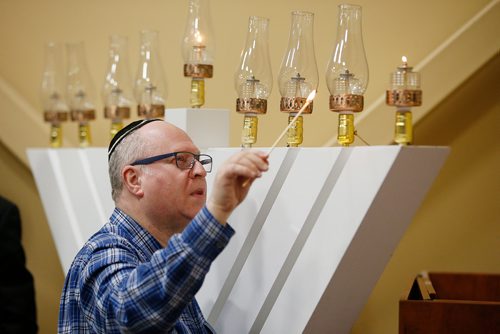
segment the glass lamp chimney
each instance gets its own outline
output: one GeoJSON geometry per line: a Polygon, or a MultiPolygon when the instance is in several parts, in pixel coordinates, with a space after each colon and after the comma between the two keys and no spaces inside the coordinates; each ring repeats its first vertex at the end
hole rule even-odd
{"type": "Polygon", "coordinates": [[[45,66],[42,74],[41,87],[41,97],[44,113],[44,120],[51,124],[50,133],[50,146],[54,148],[61,147],[63,143],[62,129],[61,122],[67,121],[69,110],[64,97],[64,83],[62,66],[63,50],[60,44],[50,42],[45,45],[45,66]]]}
{"type": "Polygon", "coordinates": [[[111,127],[110,131],[111,139],[123,126],[123,120],[130,118],[130,110],[133,103],[133,97],[129,67],[128,58],[127,38],[122,36],[112,35],[110,39],[109,55],[108,70],[106,74],[102,91],[102,96],[104,103],[104,116],[111,120],[111,127]]]}
{"type": "MultiPolygon", "coordinates": [[[[313,33],[314,13],[299,11],[294,11],[292,14],[292,19],[290,32],[287,49],[282,60],[278,81],[281,96],[280,107],[280,111],[289,113],[288,121],[290,122],[306,102],[308,96],[312,91],[317,89],[318,83],[318,73],[314,47],[313,33]]],[[[290,127],[287,137],[287,147],[298,147],[303,141],[303,119],[300,115],[296,122],[290,127]]],[[[314,110],[312,101],[302,113],[309,114],[314,110]]]]}
{"type": "Polygon", "coordinates": [[[91,134],[89,122],[95,119],[95,92],[86,61],[84,46],[83,42],[77,43],[67,43],[68,64],[67,81],[67,97],[70,110],[71,120],[78,122],[78,135],[80,147],[87,147],[91,145],[91,134]]]}
{"type": "Polygon", "coordinates": [[[165,106],[167,95],[167,85],[160,57],[159,48],[158,31],[144,30],[141,33],[141,42],[139,62],[134,87],[134,92],[135,98],[138,104],[138,116],[148,119],[153,118],[164,118],[165,106]]]}
{"type": "Polygon", "coordinates": [[[242,136],[242,147],[250,147],[257,142],[258,120],[257,115],[267,113],[267,100],[271,92],[273,83],[268,44],[268,35],[269,19],[252,15],[249,19],[248,30],[245,45],[241,53],[240,64],[235,74],[235,87],[238,97],[236,101],[236,111],[245,115],[244,118],[242,136]]]}
{"type": "Polygon", "coordinates": [[[392,106],[396,106],[395,130],[394,141],[401,145],[410,145],[413,140],[412,118],[411,107],[422,105],[422,91],[420,88],[420,73],[412,71],[412,67],[408,67],[407,59],[404,55],[402,58],[402,65],[397,67],[396,71],[391,74],[390,81],[390,86],[386,93],[386,104],[392,106]]]}
{"type": "Polygon", "coordinates": [[[331,111],[339,112],[338,136],[337,139],[339,143],[344,146],[349,146],[354,140],[354,113],[363,111],[364,99],[363,95],[367,87],[369,78],[368,67],[363,42],[362,34],[361,7],[356,5],[340,4],[339,11],[337,33],[332,55],[327,66],[326,77],[326,81],[330,94],[330,101],[329,106],[331,111]]]}
{"type": "Polygon", "coordinates": [[[191,88],[190,103],[193,108],[200,108],[205,102],[205,78],[211,78],[213,75],[213,64],[215,52],[215,43],[211,20],[209,4],[209,0],[190,0],[188,14],[184,36],[182,43],[182,53],[184,61],[184,77],[191,77],[191,88]]]}

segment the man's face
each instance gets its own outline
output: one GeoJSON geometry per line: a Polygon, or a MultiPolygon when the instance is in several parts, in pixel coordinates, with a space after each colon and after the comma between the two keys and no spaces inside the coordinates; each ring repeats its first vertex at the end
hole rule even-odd
{"type": "MultiPolygon", "coordinates": [[[[206,172],[199,162],[196,162],[192,169],[179,169],[176,164],[174,156],[142,167],[141,177],[141,186],[145,194],[141,199],[141,206],[150,220],[160,227],[171,229],[175,232],[180,232],[191,221],[204,205],[206,200],[206,172]]],[[[153,122],[140,129],[146,137],[150,145],[149,149],[152,156],[174,152],[186,152],[199,153],[198,149],[185,132],[165,122],[153,122]]]]}

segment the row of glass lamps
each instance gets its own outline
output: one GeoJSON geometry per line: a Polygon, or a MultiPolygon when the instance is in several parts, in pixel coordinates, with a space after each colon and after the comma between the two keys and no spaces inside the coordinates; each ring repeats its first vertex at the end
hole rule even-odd
{"type": "MultiPolygon", "coordinates": [[[[104,104],[104,116],[111,120],[111,138],[123,127],[123,120],[130,118],[132,105],[137,104],[138,117],[151,118],[164,117],[165,105],[167,94],[167,86],[159,52],[159,35],[157,31],[143,30],[140,35],[140,58],[134,83],[129,72],[127,37],[115,35],[110,36],[108,68],[101,92],[104,104]]],[[[66,72],[62,68],[64,51],[62,45],[48,42],[45,48],[45,67],[42,75],[41,90],[45,121],[51,123],[50,142],[51,147],[62,147],[62,123],[70,118],[78,123],[79,147],[86,147],[91,144],[90,121],[96,118],[93,83],[88,70],[83,42],[66,44],[66,55],[67,61],[66,72]]],[[[209,13],[208,0],[190,0],[187,23],[182,44],[182,51],[184,62],[184,76],[191,78],[191,107],[198,108],[204,104],[204,79],[213,77],[213,56],[215,52],[212,28],[209,13]]]]}
{"type": "MultiPolygon", "coordinates": [[[[369,76],[362,35],[362,27],[361,6],[342,3],[339,7],[337,34],[332,55],[329,60],[326,72],[326,82],[330,94],[329,109],[339,114],[337,142],[344,147],[353,143],[356,132],[354,128],[354,114],[362,111],[364,106],[363,95],[367,87],[369,76]]],[[[269,19],[254,16],[249,19],[248,32],[239,67],[235,75],[235,86],[238,96],[236,103],[236,111],[244,114],[243,130],[241,139],[243,147],[251,147],[257,140],[258,115],[267,113],[267,100],[272,90],[272,78],[268,48],[268,35],[269,19]]],[[[318,88],[318,72],[314,50],[313,33],[314,14],[309,12],[293,11],[288,46],[283,58],[278,76],[278,84],[281,96],[280,111],[289,113],[288,122],[292,122],[305,104],[310,93],[318,88]]],[[[389,88],[386,92],[386,104],[396,107],[395,130],[394,141],[399,144],[408,145],[413,141],[411,107],[422,105],[422,93],[420,86],[420,74],[407,65],[407,59],[403,56],[402,63],[391,75],[389,88]]],[[[303,142],[303,117],[299,116],[289,128],[287,136],[287,147],[298,147],[303,142]]],[[[302,113],[311,114],[313,110],[312,101],[302,113]]]]}
{"type": "MultiPolygon", "coordinates": [[[[133,86],[128,70],[127,49],[127,38],[119,36],[110,36],[109,63],[102,91],[105,117],[111,120],[111,137],[123,127],[123,120],[130,117],[130,109],[136,99],[138,116],[148,118],[163,117],[165,106],[167,88],[158,48],[158,32],[144,30],[141,34],[140,60],[133,86]]],[[[363,96],[368,83],[368,67],[363,44],[360,6],[341,4],[339,8],[337,36],[333,53],[327,66],[326,80],[330,95],[329,109],[339,113],[338,134],[337,139],[340,145],[349,146],[354,140],[354,114],[363,110],[363,96]]],[[[79,123],[79,141],[81,148],[91,144],[89,121],[95,118],[95,109],[91,94],[91,82],[85,59],[83,43],[66,45],[68,64],[65,95],[63,84],[62,72],[59,68],[63,50],[55,44],[51,43],[46,46],[46,64],[42,81],[42,92],[45,120],[51,124],[50,142],[52,147],[59,147],[62,143],[61,123],[70,117],[79,123]]],[[[268,46],[269,19],[253,16],[249,20],[247,37],[240,59],[240,64],[235,74],[235,87],[238,97],[236,101],[236,111],[244,115],[242,138],[242,147],[250,147],[257,142],[258,115],[267,113],[267,100],[272,90],[273,81],[268,46]]],[[[288,46],[282,61],[278,81],[281,96],[280,111],[289,113],[288,122],[292,120],[305,103],[308,95],[318,87],[318,72],[314,50],[313,33],[314,13],[293,11],[288,46]]],[[[190,0],[189,11],[182,47],[184,62],[184,76],[191,78],[191,107],[198,108],[204,104],[204,79],[213,77],[214,41],[209,12],[209,0],[190,0]]],[[[413,72],[404,59],[402,65],[392,74],[390,87],[387,91],[387,104],[396,106],[395,141],[400,144],[410,144],[412,140],[411,107],[421,105],[420,78],[418,72],[413,72]]],[[[303,119],[301,115],[288,131],[287,146],[294,147],[303,142],[303,119]]],[[[313,102],[302,112],[309,115],[313,110],[313,102]]]]}
{"type": "MultiPolygon", "coordinates": [[[[115,35],[110,37],[109,58],[108,68],[101,91],[102,98],[104,103],[104,117],[111,120],[111,137],[123,127],[123,120],[130,118],[132,105],[137,101],[137,112],[140,117],[150,118],[163,116],[166,97],[166,82],[162,74],[162,65],[157,56],[158,33],[154,31],[142,31],[141,38],[140,60],[136,78],[133,84],[128,68],[127,49],[127,38],[115,35]]],[[[58,147],[62,145],[62,132],[61,123],[69,119],[79,123],[79,144],[81,148],[91,145],[90,121],[96,118],[94,87],[87,66],[83,41],[76,43],[66,43],[67,67],[65,73],[62,69],[63,48],[60,44],[48,43],[45,48],[45,67],[42,77],[42,100],[44,111],[44,119],[51,124],[50,143],[52,147],[58,147]]]]}

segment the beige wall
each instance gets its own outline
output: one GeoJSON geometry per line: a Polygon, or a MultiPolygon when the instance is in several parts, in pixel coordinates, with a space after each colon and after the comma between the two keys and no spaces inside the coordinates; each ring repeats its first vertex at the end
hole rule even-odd
{"type": "MultiPolygon", "coordinates": [[[[485,71],[497,74],[488,76],[482,70],[437,107],[415,127],[417,144],[452,146],[452,152],[443,170],[372,294],[353,331],[357,333],[395,333],[397,326],[397,300],[416,273],[423,269],[467,271],[500,271],[493,254],[498,244],[500,216],[498,208],[499,170],[498,139],[494,135],[499,116],[498,96],[498,63],[498,56],[485,71]]],[[[19,1],[0,1],[0,76],[34,108],[40,111],[39,82],[43,64],[43,44],[51,39],[60,42],[82,40],[86,42],[88,60],[97,92],[102,84],[106,68],[108,34],[118,33],[129,37],[131,71],[135,75],[139,43],[138,33],[141,29],[152,28],[160,31],[161,49],[169,86],[168,107],[184,107],[188,104],[189,80],[182,77],[182,62],[180,47],[187,7],[186,0],[105,0],[76,1],[72,0],[19,1]]],[[[273,1],[211,0],[217,47],[214,78],[207,81],[207,107],[231,109],[231,145],[238,146],[242,117],[234,112],[235,95],[232,78],[245,37],[248,15],[259,15],[271,18],[270,45],[273,74],[276,78],[287,41],[291,10],[298,9],[315,12],[315,43],[320,82],[313,115],[305,117],[305,147],[322,145],[335,134],[337,116],[328,110],[328,93],[324,80],[324,71],[331,52],[336,30],[337,2],[320,0],[279,0],[273,1]]],[[[365,0],[356,2],[363,6],[364,39],[370,70],[370,81],[364,102],[369,107],[384,92],[389,74],[398,65],[401,55],[407,55],[413,65],[419,63],[458,30],[490,1],[486,0],[397,1],[389,0],[374,1],[365,0]]],[[[35,276],[40,327],[40,333],[54,333],[56,326],[58,300],[63,277],[30,171],[4,146],[0,144],[0,171],[7,181],[0,184],[0,193],[19,204],[23,220],[24,238],[29,267],[35,276]]],[[[267,115],[260,119],[259,145],[270,145],[286,122],[286,116],[278,112],[279,94],[275,79],[267,115]]],[[[370,118],[361,128],[372,144],[386,144],[372,129],[391,128],[391,120],[370,118]]],[[[92,124],[96,146],[106,146],[108,123],[98,111],[99,119],[92,124]]],[[[434,92],[425,90],[425,78],[432,74],[445,80],[450,74],[440,73],[438,63],[429,74],[424,71],[424,104],[434,92]]],[[[65,132],[77,141],[75,124],[65,124],[65,132]]],[[[47,146],[42,142],[28,139],[26,147],[47,146]]],[[[455,60],[468,62],[461,53],[449,55],[455,60]]],[[[21,134],[25,129],[19,123],[17,131],[21,134]]],[[[101,111],[102,104],[99,98],[96,104],[101,111]]],[[[0,113],[9,113],[3,108],[0,113]]]]}

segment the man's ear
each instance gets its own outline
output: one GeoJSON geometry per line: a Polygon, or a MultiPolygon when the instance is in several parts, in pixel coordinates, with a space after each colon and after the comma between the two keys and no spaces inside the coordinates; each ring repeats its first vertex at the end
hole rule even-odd
{"type": "Polygon", "coordinates": [[[124,187],[126,187],[129,192],[135,196],[140,197],[144,196],[144,192],[142,188],[140,174],[141,176],[141,170],[137,167],[128,165],[123,168],[122,173],[123,183],[124,187]]]}

